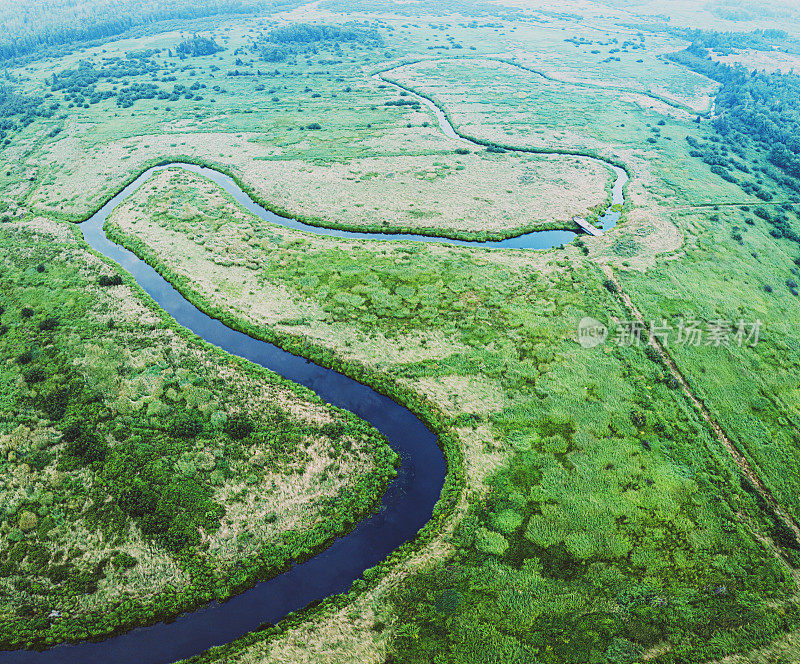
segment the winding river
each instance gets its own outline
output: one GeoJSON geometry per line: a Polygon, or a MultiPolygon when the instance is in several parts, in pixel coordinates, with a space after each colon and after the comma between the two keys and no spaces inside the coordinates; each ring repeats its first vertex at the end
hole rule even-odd
{"type": "MultiPolygon", "coordinates": [[[[310,226],[296,220],[280,217],[252,201],[230,177],[208,168],[178,163],[149,169],[121,191],[80,227],[88,244],[129,272],[146,292],[181,325],[223,350],[254,362],[313,390],[325,401],[353,412],[383,433],[402,460],[397,476],[390,484],[377,511],[319,555],[221,604],[213,602],[198,610],[177,617],[175,621],[136,629],[103,641],[61,645],[43,652],[17,651],[0,653],[0,664],[166,664],[200,653],[212,646],[230,642],[266,623],[275,623],[312,602],[348,590],[354,580],[410,539],[429,521],[443,485],[446,467],[435,436],[413,413],[370,388],[332,370],[326,369],[274,346],[231,329],[197,309],[149,265],[105,236],[103,224],[113,209],[135,191],[154,171],[176,165],[211,178],[248,210],[271,223],[333,237],[376,240],[376,235],[310,226]]],[[[568,231],[542,231],[498,242],[480,243],[417,235],[379,235],[378,239],[446,243],[456,245],[529,249],[544,249],[567,243],[576,235],[568,231]]],[[[443,132],[453,139],[468,140],[458,136],[439,108],[424,97],[417,97],[435,112],[443,132]]],[[[622,204],[626,171],[606,163],[617,173],[611,203],[622,204]]],[[[616,224],[621,213],[609,207],[599,223],[605,230],[616,224]]]]}

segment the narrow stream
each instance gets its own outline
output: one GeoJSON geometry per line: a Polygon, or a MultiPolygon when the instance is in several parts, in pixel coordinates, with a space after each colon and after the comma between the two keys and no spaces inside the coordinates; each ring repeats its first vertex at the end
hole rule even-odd
{"type": "MultiPolygon", "coordinates": [[[[431,237],[427,241],[447,242],[451,244],[539,250],[551,248],[570,242],[575,236],[575,232],[560,230],[530,232],[520,236],[499,241],[473,242],[431,237]]],[[[621,216],[620,208],[624,203],[624,188],[629,180],[627,172],[622,168],[602,159],[577,154],[573,156],[598,162],[614,171],[615,179],[612,189],[612,197],[611,204],[600,217],[595,225],[603,231],[611,229],[618,223],[621,216]]],[[[435,114],[439,127],[448,138],[469,144],[482,150],[487,147],[458,134],[449,121],[446,115],[431,99],[412,92],[384,78],[379,73],[374,75],[373,79],[387,85],[393,86],[419,101],[435,114]]],[[[426,241],[422,235],[392,235],[391,239],[410,239],[426,241]]],[[[536,154],[529,150],[505,148],[507,152],[520,152],[528,154],[536,154]]]]}
{"type": "MultiPolygon", "coordinates": [[[[115,196],[80,227],[88,244],[131,274],[140,286],[177,322],[200,337],[234,355],[248,359],[314,391],[325,401],[355,413],[382,432],[403,459],[397,477],[391,482],[377,512],[316,557],[221,604],[213,602],[196,611],[180,615],[172,622],[138,628],[103,641],[61,645],[42,652],[22,651],[0,652],[0,664],[165,664],[200,653],[212,646],[228,643],[266,623],[277,623],[286,615],[320,599],[347,591],[354,580],[410,539],[428,522],[442,489],[446,467],[434,434],[410,411],[368,387],[345,376],[229,328],[197,309],[147,263],[107,238],[102,227],[111,212],[157,170],[177,166],[207,176],[235,198],[238,203],[268,222],[327,236],[356,239],[440,242],[456,245],[533,249],[549,248],[569,242],[576,235],[569,231],[542,231],[498,242],[471,242],[417,235],[358,233],[312,226],[271,213],[250,199],[231,178],[211,169],[180,163],[151,168],[115,196]]],[[[437,106],[423,97],[418,98],[435,112],[444,134],[461,140],[437,106]]],[[[617,177],[613,190],[613,204],[623,204],[623,187],[628,178],[624,170],[613,166],[617,177]]],[[[603,230],[616,224],[621,213],[610,208],[600,219],[603,230]]]]}

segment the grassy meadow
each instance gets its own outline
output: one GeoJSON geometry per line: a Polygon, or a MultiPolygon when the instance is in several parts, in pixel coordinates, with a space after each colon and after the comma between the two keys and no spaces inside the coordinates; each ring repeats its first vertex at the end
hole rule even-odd
{"type": "Polygon", "coordinates": [[[346,529],[371,508],[392,474],[396,457],[378,433],[353,416],[322,404],[312,394],[248,363],[232,359],[172,325],[115,270],[79,244],[69,226],[41,219],[0,227],[2,271],[0,286],[2,370],[0,378],[0,434],[2,497],[0,501],[0,640],[4,648],[54,643],[99,635],[168,617],[214,598],[222,600],[346,529]]]}
{"type": "MultiPolygon", "coordinates": [[[[371,241],[343,242],[274,227],[240,209],[231,216],[232,202],[199,175],[166,172],[152,187],[146,184],[111,216],[108,232],[155,265],[195,301],[212,310],[223,310],[256,334],[283,333],[302,340],[306,347],[328,349],[346,360],[354,360],[443,407],[466,454],[466,472],[473,500],[447,540],[451,555],[388,595],[377,611],[376,624],[394,624],[389,646],[401,662],[425,661],[444,651],[457,662],[476,649],[511,662],[528,655],[552,662],[589,662],[616,648],[633,655],[666,645],[672,657],[689,653],[706,659],[727,653],[743,638],[753,639],[794,618],[776,618],[760,601],[768,596],[793,617],[792,579],[778,558],[752,534],[776,530],[726,454],[660,365],[639,349],[608,345],[589,350],[576,343],[576,327],[582,316],[595,316],[609,325],[625,314],[603,284],[602,275],[576,248],[540,254],[371,241]],[[184,213],[200,199],[211,203],[191,216],[184,213]]],[[[255,655],[246,648],[241,661],[255,655]]]]}
{"type": "Polygon", "coordinates": [[[664,261],[648,272],[624,271],[620,275],[623,286],[648,319],[666,319],[674,325],[681,319],[701,321],[704,326],[715,321],[732,321],[733,327],[722,349],[707,346],[711,339],[704,339],[698,344],[675,345],[671,354],[726,430],[761,471],[761,476],[781,503],[797,518],[799,514],[797,462],[799,389],[795,369],[798,359],[798,323],[797,298],[791,285],[797,281],[796,250],[788,240],[777,240],[768,233],[768,225],[750,212],[734,206],[717,211],[692,209],[681,212],[685,223],[694,227],[696,235],[681,261],[664,261]],[[759,338],[740,345],[734,335],[739,321],[761,324],[759,338]]]}
{"type": "MultiPolygon", "coordinates": [[[[665,57],[688,46],[660,18],[663,3],[570,3],[558,12],[545,3],[344,2],[331,0],[278,12],[150,24],[101,40],[12,62],[0,98],[0,346],[5,356],[0,382],[0,637],[4,646],[39,645],[109,633],[236,593],[351,525],[370,508],[393,471],[395,457],[372,428],[284,381],[214,350],[169,324],[129,281],[79,243],[72,227],[151,165],[177,159],[214,165],[269,208],[321,226],[480,238],[565,226],[574,215],[591,217],[608,202],[612,171],[594,156],[624,166],[631,177],[620,224],[601,238],[581,237],[564,247],[538,252],[402,242],[338,240],[270,225],[244,210],[210,180],[181,169],[160,170],[109,216],[106,232],[149,262],[201,309],[383,390],[424,415],[451,453],[450,480],[432,532],[354,584],[348,595],[198,658],[194,662],[621,664],[780,660],[791,655],[798,624],[798,543],[769,509],[653,349],[614,343],[614,333],[629,315],[602,269],[611,270],[646,319],[762,322],[760,343],[668,347],[681,373],[783,508],[798,518],[800,391],[797,379],[798,202],[766,146],[719,133],[713,97],[724,85],[665,57]],[[434,100],[458,131],[484,145],[448,139],[411,90],[434,100]],[[578,323],[592,316],[613,331],[607,342],[590,349],[578,344],[578,323]]],[[[701,10],[676,2],[676,24],[764,26],[764,13],[735,19],[736,3],[716,0],[701,10]]]]}
{"type": "Polygon", "coordinates": [[[40,212],[81,219],[113,193],[118,185],[158,160],[186,157],[223,165],[265,202],[281,211],[310,221],[373,230],[427,230],[452,234],[509,233],[518,228],[565,226],[573,214],[583,214],[603,201],[602,191],[609,172],[585,160],[530,155],[506,160],[443,137],[432,113],[402,97],[407,94],[371,77],[398,49],[381,49],[374,43],[322,42],[315,53],[294,54],[276,62],[268,24],[257,31],[237,23],[211,33],[226,50],[186,59],[173,52],[183,35],[175,32],[127,41],[27,67],[18,76],[29,90],[49,89],[63,112],[37,125],[36,159],[49,165],[40,172],[8,165],[7,188],[24,177],[30,190],[29,205],[40,212]],[[544,192],[545,205],[534,211],[508,194],[519,188],[544,192]]]}

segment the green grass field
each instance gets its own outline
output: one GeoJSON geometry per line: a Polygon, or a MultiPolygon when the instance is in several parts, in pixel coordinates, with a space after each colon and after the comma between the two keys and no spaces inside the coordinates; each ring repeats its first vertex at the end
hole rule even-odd
{"type": "MultiPolygon", "coordinates": [[[[258,335],[275,329],[347,359],[354,359],[441,405],[451,418],[460,443],[467,449],[469,483],[485,495],[455,529],[452,557],[404,589],[392,595],[391,605],[416,631],[413,639],[400,629],[392,643],[402,661],[424,661],[445,650],[455,658],[488,640],[487,651],[512,661],[526,651],[549,661],[576,662],[599,656],[615,644],[638,653],[667,641],[678,651],[710,657],[723,652],[743,624],[770,624],[756,597],[784,601],[793,585],[778,561],[753,538],[749,528],[774,528],[739,482],[736,469],[659,365],[648,359],[642,349],[608,346],[587,350],[575,343],[577,322],[586,314],[608,322],[623,314],[603,286],[600,272],[574,250],[563,255],[469,250],[431,245],[338,242],[272,227],[243,211],[219,221],[205,215],[186,220],[155,209],[147,186],[109,220],[113,235],[156,265],[196,301],[229,313],[258,335]],[[436,625],[442,617],[470,628],[454,642],[458,630],[442,632],[436,625]]],[[[159,187],[159,197],[174,211],[199,198],[219,201],[215,185],[196,177],[175,174],[159,187]]]]}
{"type": "MultiPolygon", "coordinates": [[[[72,228],[146,168],[175,159],[215,165],[268,207],[322,226],[480,238],[569,225],[573,215],[592,217],[608,202],[611,170],[594,156],[625,167],[631,177],[619,226],[601,236],[540,252],[401,242],[339,240],[273,226],[244,210],[210,180],[177,168],[158,172],[112,213],[105,230],[154,266],[200,308],[240,328],[348,373],[414,407],[437,429],[452,465],[444,504],[423,540],[356,582],[348,595],[203,656],[202,662],[623,664],[719,661],[791,661],[798,623],[798,542],[761,497],[653,349],[615,344],[614,333],[629,315],[603,271],[613,274],[646,320],[761,323],[758,344],[669,344],[677,368],[780,506],[798,521],[800,393],[797,377],[798,197],[769,147],[719,130],[713,96],[726,87],[665,57],[686,48],[681,25],[747,30],[787,23],[786,44],[798,30],[789,7],[715,0],[709,3],[542,3],[326,2],[151,24],[145,11],[112,38],[35,52],[9,64],[0,96],[0,316],[0,458],[0,638],[4,645],[51,644],[167,617],[212,598],[227,597],[344,528],[371,507],[396,459],[372,429],[298,388],[201,344],[166,321],[131,284],[97,280],[118,274],[78,242],[72,228]],[[448,139],[410,90],[434,100],[458,131],[484,145],[448,139]],[[579,345],[578,324],[585,316],[600,320],[613,334],[595,349],[579,345]]],[[[784,119],[795,111],[783,98],[784,119]]]]}

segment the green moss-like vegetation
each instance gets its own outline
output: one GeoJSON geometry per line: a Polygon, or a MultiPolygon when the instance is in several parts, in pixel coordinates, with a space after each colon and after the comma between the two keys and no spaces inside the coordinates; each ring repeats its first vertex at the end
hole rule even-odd
{"type": "MultiPolygon", "coordinates": [[[[223,306],[213,286],[238,274],[255,273],[257,283],[282,285],[296,302],[315,303],[320,314],[289,323],[281,343],[292,345],[293,329],[304,329],[306,347],[342,344],[341,350],[360,337],[388,339],[401,346],[414,342],[418,354],[428,354],[418,334],[449,340],[428,359],[380,362],[388,375],[424,394],[430,384],[474,380],[493,386],[491,403],[481,403],[464,390],[452,390],[448,410],[461,440],[480,431],[485,453],[501,452],[504,468],[488,476],[489,497],[475,501],[455,533],[456,553],[393,594],[393,615],[401,617],[391,646],[399,661],[465,661],[466,653],[481,651],[488,660],[514,661],[533,656],[552,662],[602,661],[603,656],[632,656],[667,640],[674,662],[687,655],[706,660],[763,640],[793,623],[793,612],[777,618],[763,601],[784,602],[793,584],[779,561],[753,537],[751,528],[770,533],[776,526],[740,482],[739,472],[660,363],[638,348],[604,347],[586,351],[574,342],[574,327],[583,315],[625,317],[598,271],[577,259],[568,271],[556,269],[545,277],[519,256],[435,246],[311,241],[247,215],[230,224],[206,215],[189,221],[133,203],[153,225],[134,239],[111,217],[113,235],[145,257],[202,307],[237,322],[235,302],[223,306]],[[203,290],[149,243],[166,237],[204,247],[205,262],[192,263],[213,281],[203,290]]],[[[164,198],[174,210],[207,191],[178,178],[164,198]]],[[[472,447],[472,464],[481,464],[481,452],[472,447]]]]}

